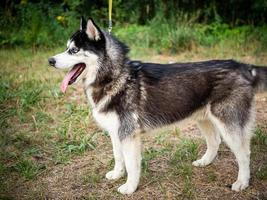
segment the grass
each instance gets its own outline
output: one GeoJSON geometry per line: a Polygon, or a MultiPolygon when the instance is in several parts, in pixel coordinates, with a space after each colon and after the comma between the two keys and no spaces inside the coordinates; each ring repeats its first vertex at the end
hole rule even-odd
{"type": "Polygon", "coordinates": [[[184,181],[183,190],[182,190],[185,197],[189,199],[195,198],[195,190],[194,186],[192,182],[193,173],[193,169],[192,162],[197,159],[198,147],[197,143],[196,142],[192,140],[185,139],[181,141],[181,144],[179,144],[178,148],[174,153],[170,161],[171,165],[173,165],[175,170],[173,171],[174,176],[181,176],[181,177],[184,181]]]}
{"type": "Polygon", "coordinates": [[[267,167],[265,166],[261,168],[261,166],[256,173],[256,177],[260,180],[267,180],[267,167]]]}
{"type": "Polygon", "coordinates": [[[267,137],[265,132],[259,127],[257,127],[255,131],[255,133],[252,143],[257,144],[257,145],[262,147],[263,145],[263,147],[267,145],[267,137]]]}
{"type": "MultiPolygon", "coordinates": [[[[63,49],[63,47],[59,49],[26,49],[22,48],[6,49],[0,49],[0,64],[1,68],[0,83],[0,197],[9,197],[19,196],[23,193],[27,197],[33,197],[37,194],[44,196],[44,194],[59,194],[64,193],[70,198],[98,199],[109,198],[124,198],[116,193],[116,189],[123,181],[107,183],[104,179],[104,173],[113,166],[113,161],[105,158],[111,154],[111,146],[106,132],[102,132],[93,121],[90,110],[79,86],[70,87],[66,95],[62,94],[59,89],[59,83],[62,79],[64,73],[48,67],[46,62],[48,57],[63,49]],[[59,177],[60,172],[66,170],[66,178],[59,177]],[[86,157],[90,158],[87,164],[83,162],[86,157]],[[72,188],[80,188],[81,192],[78,192],[72,188]],[[52,174],[56,170],[58,174],[52,174]],[[36,191],[31,190],[36,187],[36,191]]],[[[143,173],[141,183],[136,197],[148,199],[152,196],[159,199],[173,198],[184,199],[197,199],[204,191],[199,189],[203,187],[200,183],[204,183],[210,187],[222,180],[215,168],[210,167],[206,170],[196,169],[190,163],[197,158],[198,151],[205,146],[197,139],[189,139],[183,136],[181,131],[177,128],[161,132],[152,139],[147,140],[143,155],[142,166],[143,173]],[[202,174],[205,178],[200,180],[198,174],[202,174]]],[[[170,42],[162,39],[161,43],[166,45],[162,50],[155,48],[154,38],[146,33],[148,27],[133,26],[126,32],[119,29],[116,33],[133,46],[132,57],[136,59],[152,60],[161,62],[178,61],[201,60],[212,58],[231,58],[250,63],[267,64],[267,52],[256,50],[262,48],[255,39],[246,40],[247,44],[243,46],[243,41],[239,41],[220,39],[219,43],[213,43],[208,37],[205,45],[201,45],[198,39],[193,39],[199,42],[200,46],[193,42],[189,48],[185,47],[185,51],[175,55],[166,54],[162,55],[157,53],[163,53],[165,47],[171,49],[173,44],[188,45],[188,30],[178,30],[182,33],[171,33],[170,42]],[[182,41],[171,41],[182,37],[186,38],[182,41]]],[[[266,149],[267,138],[265,129],[259,126],[252,141],[252,174],[260,188],[265,188],[267,170],[264,153],[266,149]]],[[[244,199],[250,199],[257,192],[254,186],[250,193],[242,193],[244,199]]],[[[208,191],[207,196],[214,194],[208,191]]],[[[217,194],[225,194],[218,190],[217,194]]],[[[166,34],[161,32],[156,34],[166,34]]],[[[237,175],[233,171],[233,176],[237,175]]]]}
{"type": "Polygon", "coordinates": [[[217,180],[217,176],[216,175],[214,172],[215,171],[209,171],[208,170],[207,175],[208,182],[213,182],[217,180]]]}
{"type": "Polygon", "coordinates": [[[151,172],[149,167],[150,162],[160,157],[162,157],[168,155],[168,150],[170,149],[166,147],[164,148],[158,149],[151,147],[144,150],[142,157],[143,155],[142,162],[142,173],[145,175],[149,176],[151,175],[150,172],[151,172]]]}
{"type": "Polygon", "coordinates": [[[33,162],[28,159],[21,159],[20,161],[19,159],[14,167],[14,169],[24,177],[27,179],[32,179],[36,177],[42,170],[45,170],[45,166],[38,165],[37,163],[33,162]]]}
{"type": "MultiPolygon", "coordinates": [[[[262,152],[266,152],[267,150],[267,135],[265,131],[262,128],[258,127],[257,128],[255,131],[255,134],[252,141],[254,151],[251,156],[252,158],[256,158],[258,157],[257,154],[259,154],[262,152]]],[[[266,181],[267,179],[267,160],[260,160],[262,161],[258,161],[258,167],[256,170],[256,178],[260,180],[266,181]]]]}

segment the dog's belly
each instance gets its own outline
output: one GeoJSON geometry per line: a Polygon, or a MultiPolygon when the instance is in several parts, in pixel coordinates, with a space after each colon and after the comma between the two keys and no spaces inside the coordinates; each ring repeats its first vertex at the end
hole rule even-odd
{"type": "Polygon", "coordinates": [[[114,111],[110,112],[100,112],[96,109],[93,109],[93,116],[96,121],[99,125],[99,126],[110,133],[116,133],[118,130],[120,126],[120,122],[118,114],[114,111]]]}
{"type": "MultiPolygon", "coordinates": [[[[118,133],[119,127],[121,126],[121,122],[120,121],[119,116],[116,111],[104,112],[99,112],[98,109],[93,109],[92,113],[95,120],[101,128],[109,132],[110,133],[118,133]]],[[[153,129],[156,130],[167,127],[171,125],[178,125],[178,127],[182,124],[187,123],[188,120],[191,120],[196,121],[205,119],[208,111],[210,110],[209,105],[195,111],[193,114],[186,118],[169,124],[157,124],[160,126],[144,126],[144,131],[154,132],[153,129]]]]}
{"type": "Polygon", "coordinates": [[[174,121],[173,123],[159,124],[157,125],[159,126],[143,126],[145,132],[148,132],[153,133],[158,132],[170,127],[171,126],[175,126],[179,128],[188,126],[190,124],[207,119],[207,117],[210,113],[210,106],[209,104],[197,110],[187,117],[180,120],[174,121]]]}

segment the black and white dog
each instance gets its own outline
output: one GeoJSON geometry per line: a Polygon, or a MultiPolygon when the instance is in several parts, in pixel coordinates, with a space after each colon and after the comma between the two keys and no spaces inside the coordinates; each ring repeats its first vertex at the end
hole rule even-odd
{"type": "Polygon", "coordinates": [[[81,80],[87,97],[91,105],[94,118],[101,127],[109,132],[112,142],[115,161],[114,169],[106,174],[106,179],[117,179],[123,176],[126,168],[127,176],[127,182],[119,187],[118,191],[123,194],[131,194],[136,190],[139,182],[141,169],[141,147],[140,134],[147,130],[171,124],[191,116],[197,123],[207,142],[207,149],[202,158],[193,162],[193,166],[205,166],[210,164],[216,156],[222,138],[230,148],[235,155],[238,163],[239,169],[237,180],[232,186],[232,190],[239,191],[248,187],[250,176],[250,140],[253,134],[253,128],[255,121],[254,93],[261,88],[267,88],[267,69],[230,60],[214,60],[201,62],[166,64],[146,63],[131,61],[127,58],[128,49],[124,44],[102,30],[90,18],[87,22],[82,18],[79,30],[73,34],[67,43],[67,50],[50,58],[48,64],[59,69],[71,68],[61,84],[61,89],[64,93],[68,86],[81,80]]]}

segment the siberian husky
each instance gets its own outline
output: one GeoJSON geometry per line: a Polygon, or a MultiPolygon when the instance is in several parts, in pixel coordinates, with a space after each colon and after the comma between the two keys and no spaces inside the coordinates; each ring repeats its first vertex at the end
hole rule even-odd
{"type": "Polygon", "coordinates": [[[205,166],[210,164],[216,156],[222,138],[229,147],[236,157],[239,169],[237,179],[232,185],[232,190],[239,191],[248,187],[250,176],[250,140],[253,134],[253,129],[255,118],[254,95],[261,88],[267,88],[267,68],[241,63],[231,60],[214,60],[198,62],[168,64],[146,63],[131,60],[127,57],[128,47],[111,35],[101,30],[91,18],[87,21],[81,18],[80,29],[71,36],[67,43],[67,50],[48,59],[50,65],[59,69],[70,68],[61,85],[61,89],[64,93],[68,86],[81,80],[87,97],[92,109],[93,116],[99,126],[108,131],[111,139],[115,161],[114,169],[106,173],[106,178],[111,180],[120,178],[127,172],[127,182],[119,187],[118,191],[123,194],[131,194],[137,189],[140,177],[141,167],[141,147],[140,134],[148,130],[174,123],[191,116],[193,116],[206,140],[207,149],[202,158],[193,162],[193,166],[205,166]]]}

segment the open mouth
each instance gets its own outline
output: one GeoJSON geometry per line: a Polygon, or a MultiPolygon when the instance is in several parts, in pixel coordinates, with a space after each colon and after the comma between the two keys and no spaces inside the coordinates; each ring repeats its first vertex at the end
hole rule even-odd
{"type": "Polygon", "coordinates": [[[74,83],[84,70],[86,66],[84,63],[79,63],[75,65],[74,65],[71,70],[67,73],[63,80],[61,84],[61,88],[60,86],[62,92],[63,92],[64,94],[67,89],[68,85],[70,85],[74,83]]]}

